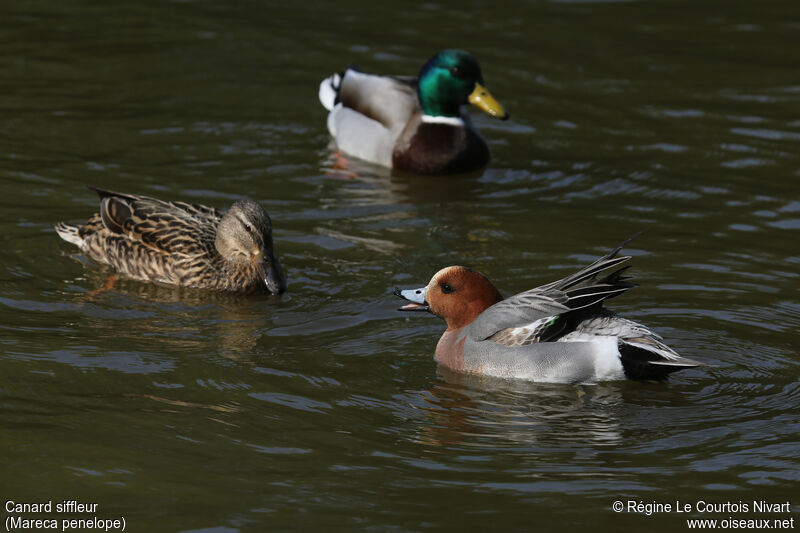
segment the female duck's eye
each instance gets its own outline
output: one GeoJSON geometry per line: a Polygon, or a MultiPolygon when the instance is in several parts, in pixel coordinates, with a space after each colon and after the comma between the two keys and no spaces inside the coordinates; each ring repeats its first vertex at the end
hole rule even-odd
{"type": "Polygon", "coordinates": [[[446,283],[441,284],[441,289],[444,294],[448,294],[453,292],[453,288],[450,284],[446,283]]]}
{"type": "Polygon", "coordinates": [[[244,228],[248,233],[252,233],[252,229],[250,225],[248,224],[244,224],[244,228]]]}

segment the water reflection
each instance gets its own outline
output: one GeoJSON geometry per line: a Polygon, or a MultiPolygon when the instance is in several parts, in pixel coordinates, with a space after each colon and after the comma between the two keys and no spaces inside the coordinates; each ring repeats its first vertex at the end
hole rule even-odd
{"type": "Polygon", "coordinates": [[[334,150],[321,158],[320,167],[324,175],[331,179],[344,182],[337,193],[342,196],[337,200],[354,205],[395,205],[443,202],[466,202],[475,200],[483,189],[480,181],[485,171],[462,175],[424,176],[399,172],[366,162],[334,150]]]}
{"type": "Polygon", "coordinates": [[[71,286],[64,294],[75,301],[75,311],[83,315],[83,321],[101,334],[131,336],[157,339],[161,350],[208,351],[208,339],[214,339],[215,350],[224,357],[239,358],[239,354],[251,352],[269,326],[273,313],[281,304],[280,298],[266,295],[242,295],[218,291],[207,291],[138,281],[116,276],[105,268],[89,270],[71,282],[71,286]],[[125,324],[123,332],[117,331],[121,320],[125,324]]]}
{"type": "Polygon", "coordinates": [[[417,430],[417,442],[433,446],[450,445],[492,448],[514,446],[529,446],[537,448],[575,444],[598,446],[616,445],[622,438],[618,407],[624,403],[625,384],[612,383],[593,385],[540,384],[519,380],[508,380],[454,372],[440,367],[437,374],[443,381],[438,381],[417,406],[427,415],[417,430]]]}

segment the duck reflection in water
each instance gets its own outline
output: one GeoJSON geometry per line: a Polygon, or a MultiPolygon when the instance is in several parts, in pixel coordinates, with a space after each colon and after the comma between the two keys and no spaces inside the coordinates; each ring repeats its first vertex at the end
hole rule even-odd
{"type": "MultiPolygon", "coordinates": [[[[209,291],[173,286],[147,283],[120,277],[112,286],[84,292],[79,296],[76,310],[83,314],[83,321],[89,324],[101,335],[116,337],[130,336],[131,340],[156,337],[166,350],[179,350],[185,353],[215,353],[227,358],[247,360],[266,330],[270,328],[273,314],[282,304],[281,300],[269,299],[256,295],[247,295],[218,291],[209,291]],[[120,320],[126,325],[120,329],[120,320]]],[[[67,282],[71,285],[69,293],[74,299],[76,290],[84,291],[83,286],[101,286],[108,281],[108,276],[101,270],[86,270],[84,275],[67,282]]]]}
{"type": "Polygon", "coordinates": [[[457,445],[491,449],[506,443],[533,445],[541,447],[562,447],[569,444],[612,445],[621,443],[623,438],[618,412],[628,393],[638,394],[635,383],[627,382],[604,383],[593,385],[549,384],[465,374],[440,367],[437,372],[440,379],[430,390],[413,402],[426,416],[418,422],[414,439],[421,443],[434,446],[457,445]]]}

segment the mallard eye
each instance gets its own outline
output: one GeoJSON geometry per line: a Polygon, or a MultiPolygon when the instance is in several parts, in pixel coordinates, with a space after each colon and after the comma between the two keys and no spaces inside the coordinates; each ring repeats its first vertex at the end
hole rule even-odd
{"type": "Polygon", "coordinates": [[[460,69],[456,66],[452,67],[451,66],[450,73],[454,76],[458,77],[462,74],[461,73],[460,69]]]}
{"type": "Polygon", "coordinates": [[[441,289],[444,294],[448,294],[453,292],[454,290],[452,286],[448,283],[444,283],[442,284],[441,285],[441,289]]]}
{"type": "Polygon", "coordinates": [[[244,228],[247,232],[252,234],[252,227],[248,224],[245,223],[244,226],[244,228]]]}

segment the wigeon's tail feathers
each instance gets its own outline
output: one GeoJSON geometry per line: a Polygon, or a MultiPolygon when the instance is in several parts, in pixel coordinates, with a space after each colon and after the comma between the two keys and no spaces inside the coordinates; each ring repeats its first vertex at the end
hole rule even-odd
{"type": "Polygon", "coordinates": [[[654,333],[650,332],[652,336],[641,338],[618,338],[620,358],[626,377],[633,379],[649,379],[664,380],[670,373],[687,368],[692,368],[709,365],[681,356],[660,341],[654,333]]]}

